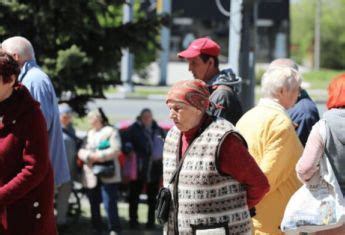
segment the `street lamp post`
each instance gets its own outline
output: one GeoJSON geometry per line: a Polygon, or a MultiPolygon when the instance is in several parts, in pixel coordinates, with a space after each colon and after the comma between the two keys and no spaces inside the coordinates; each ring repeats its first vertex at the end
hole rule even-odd
{"type": "Polygon", "coordinates": [[[320,26],[321,8],[321,0],[316,0],[316,4],[315,19],[315,32],[314,51],[314,68],[315,70],[319,70],[320,68],[320,26]]]}
{"type": "MultiPolygon", "coordinates": [[[[128,48],[124,48],[122,49],[121,68],[121,79],[123,86],[122,85],[122,90],[124,93],[133,92],[133,90],[132,77],[133,73],[134,55],[130,52],[128,48]]],[[[131,22],[133,18],[133,6],[134,0],[127,0],[123,8],[123,24],[125,24],[131,22]]]]}

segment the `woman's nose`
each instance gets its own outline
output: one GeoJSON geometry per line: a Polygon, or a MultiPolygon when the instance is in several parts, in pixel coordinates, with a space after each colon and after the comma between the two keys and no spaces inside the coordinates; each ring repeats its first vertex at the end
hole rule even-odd
{"type": "Polygon", "coordinates": [[[169,116],[170,119],[176,118],[176,112],[172,109],[170,109],[169,116]]]}

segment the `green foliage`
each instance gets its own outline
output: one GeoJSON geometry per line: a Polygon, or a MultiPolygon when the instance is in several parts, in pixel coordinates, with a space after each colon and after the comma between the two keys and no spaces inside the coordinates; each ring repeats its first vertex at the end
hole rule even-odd
{"type": "Polygon", "coordinates": [[[256,70],[255,75],[255,84],[257,85],[261,85],[262,75],[263,77],[263,74],[267,71],[264,69],[260,68],[256,70]]]}
{"type": "MultiPolygon", "coordinates": [[[[344,69],[345,65],[345,21],[342,19],[345,14],[345,0],[323,0],[321,4],[321,53],[320,51],[321,59],[321,66],[325,68],[340,69],[344,69]]],[[[292,48],[292,56],[297,62],[302,63],[307,58],[313,56],[314,40],[314,30],[315,14],[316,0],[300,0],[291,5],[291,39],[293,47],[292,48]]]]}
{"type": "Polygon", "coordinates": [[[345,71],[336,70],[322,69],[318,71],[314,70],[307,72],[303,74],[303,80],[309,83],[310,83],[310,88],[313,89],[322,89],[326,90],[331,80],[341,73],[344,73],[345,71]]]}
{"type": "Polygon", "coordinates": [[[296,46],[292,48],[292,56],[298,63],[302,63],[303,60],[313,48],[314,30],[314,21],[315,3],[314,5],[315,0],[312,1],[308,0],[302,0],[291,5],[291,41],[293,46],[296,46]]]}
{"type": "Polygon", "coordinates": [[[93,97],[104,97],[103,90],[110,85],[118,84],[120,80],[120,74],[121,48],[128,48],[136,55],[136,68],[142,72],[146,65],[155,59],[155,52],[159,47],[158,36],[161,25],[168,22],[166,16],[159,16],[153,15],[149,17],[136,4],[134,8],[136,10],[135,19],[133,23],[122,24],[122,9],[124,0],[91,0],[87,1],[79,0],[39,0],[35,1],[19,0],[1,0],[0,5],[0,36],[2,40],[10,36],[21,35],[29,39],[33,44],[38,62],[49,74],[55,86],[58,95],[68,91],[73,99],[70,102],[81,115],[85,111],[83,108],[86,101],[93,97]]]}

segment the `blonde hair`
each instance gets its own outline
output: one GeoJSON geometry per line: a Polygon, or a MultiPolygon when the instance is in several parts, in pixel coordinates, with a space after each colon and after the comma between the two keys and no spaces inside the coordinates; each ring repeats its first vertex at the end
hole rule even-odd
{"type": "Polygon", "coordinates": [[[286,67],[272,67],[266,71],[262,77],[261,86],[262,92],[264,97],[271,98],[277,98],[278,93],[280,89],[284,88],[290,91],[291,90],[298,88],[301,84],[302,82],[302,78],[299,72],[294,69],[286,67]]]}

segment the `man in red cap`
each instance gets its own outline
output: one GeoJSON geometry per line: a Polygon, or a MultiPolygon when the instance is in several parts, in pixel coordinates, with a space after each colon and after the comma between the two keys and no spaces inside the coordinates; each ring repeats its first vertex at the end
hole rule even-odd
{"type": "Polygon", "coordinates": [[[178,53],[178,57],[188,60],[189,68],[195,79],[200,79],[207,83],[210,89],[211,96],[209,100],[217,106],[211,106],[209,110],[213,116],[223,117],[235,125],[243,113],[241,104],[238,98],[237,94],[241,80],[230,68],[220,71],[219,68],[219,62],[218,57],[220,53],[220,46],[215,42],[209,38],[199,38],[193,41],[186,50],[178,53]]]}

